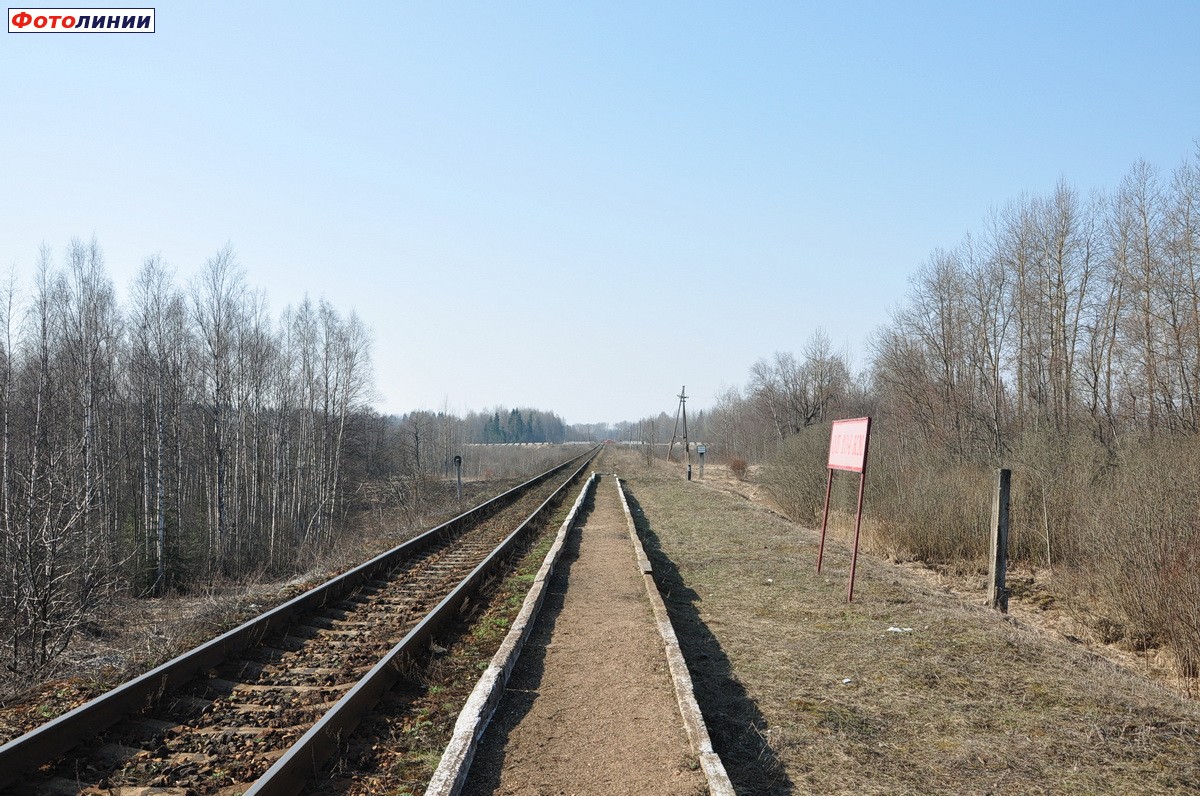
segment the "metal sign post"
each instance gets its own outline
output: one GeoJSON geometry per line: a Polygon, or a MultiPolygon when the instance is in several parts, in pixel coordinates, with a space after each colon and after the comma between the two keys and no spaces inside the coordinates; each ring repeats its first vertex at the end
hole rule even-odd
{"type": "Polygon", "coordinates": [[[820,574],[822,569],[823,554],[826,536],[826,532],[833,475],[833,469],[827,467],[827,486],[825,496],[822,522],[817,561],[816,566],[817,573],[820,574]]]}
{"type": "Polygon", "coordinates": [[[705,444],[697,444],[697,451],[699,458],[699,478],[704,479],[704,465],[706,449],[705,444]]]}
{"type": "Polygon", "coordinates": [[[865,487],[866,466],[871,422],[870,417],[836,421],[832,425],[828,464],[828,476],[816,571],[821,572],[833,475],[834,469],[860,473],[860,480],[857,501],[854,540],[848,591],[848,602],[852,602],[853,598],[865,487]]]}
{"type": "Polygon", "coordinates": [[[457,480],[457,499],[461,504],[462,496],[462,479],[461,475],[462,467],[462,455],[455,455],[454,462],[456,468],[457,480]]]}

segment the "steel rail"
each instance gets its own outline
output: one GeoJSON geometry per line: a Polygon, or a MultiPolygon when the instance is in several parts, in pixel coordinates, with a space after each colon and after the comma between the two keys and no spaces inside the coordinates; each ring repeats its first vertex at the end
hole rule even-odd
{"type": "Polygon", "coordinates": [[[166,694],[194,678],[197,674],[246,649],[299,616],[347,595],[382,571],[388,571],[404,560],[458,534],[464,527],[484,518],[512,502],[525,491],[584,459],[583,468],[600,449],[596,446],[508,490],[324,583],[317,586],[107,692],[39,727],[0,746],[0,789],[32,770],[62,756],[71,749],[131,715],[154,705],[166,694]]]}
{"type": "Polygon", "coordinates": [[[405,662],[425,649],[435,632],[451,618],[485,578],[504,561],[521,539],[529,525],[584,471],[599,447],[593,449],[579,468],[514,530],[399,642],[298,740],[242,796],[290,796],[300,792],[306,783],[375,706],[381,697],[400,678],[405,662]]]}

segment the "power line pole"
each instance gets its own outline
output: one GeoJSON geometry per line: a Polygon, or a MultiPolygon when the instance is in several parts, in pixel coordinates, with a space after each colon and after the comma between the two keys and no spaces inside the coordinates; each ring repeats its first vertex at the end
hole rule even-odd
{"type": "Polygon", "coordinates": [[[690,465],[690,447],[688,439],[686,408],[686,386],[682,386],[681,392],[678,396],[679,402],[677,409],[676,419],[671,441],[668,449],[667,460],[670,463],[673,452],[673,447],[678,435],[680,420],[682,416],[683,439],[685,450],[685,462],[690,465]]]}

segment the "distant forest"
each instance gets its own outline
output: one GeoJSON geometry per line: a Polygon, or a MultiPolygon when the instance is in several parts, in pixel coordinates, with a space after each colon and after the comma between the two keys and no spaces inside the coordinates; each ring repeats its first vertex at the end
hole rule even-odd
{"type": "Polygon", "coordinates": [[[471,414],[466,420],[472,441],[483,443],[563,443],[567,438],[567,428],[559,417],[551,412],[523,409],[514,409],[503,414],[498,410],[489,417],[471,414]],[[483,418],[482,428],[478,423],[483,418]]]}

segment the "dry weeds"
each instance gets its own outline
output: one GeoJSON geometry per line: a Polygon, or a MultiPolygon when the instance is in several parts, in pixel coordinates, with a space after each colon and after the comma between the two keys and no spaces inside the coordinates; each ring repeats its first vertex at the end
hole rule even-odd
{"type": "Polygon", "coordinates": [[[827,546],[825,574],[815,574],[816,536],[745,499],[708,484],[684,481],[680,467],[649,467],[627,455],[615,465],[629,485],[639,522],[684,648],[713,737],[740,794],[827,793],[991,793],[995,794],[1200,793],[1200,707],[1100,656],[936,589],[906,570],[870,556],[860,556],[855,604],[844,601],[849,554],[840,542],[827,546]]]}

